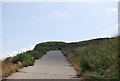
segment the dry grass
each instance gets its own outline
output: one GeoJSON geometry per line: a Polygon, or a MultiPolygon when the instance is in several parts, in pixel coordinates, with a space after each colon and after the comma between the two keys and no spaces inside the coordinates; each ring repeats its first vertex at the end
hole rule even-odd
{"type": "MultiPolygon", "coordinates": [[[[35,50],[31,50],[33,51],[27,51],[23,53],[17,54],[17,55],[13,57],[9,57],[2,61],[2,78],[5,79],[7,79],[5,78],[16,72],[19,72],[19,69],[23,68],[21,67],[26,67],[34,65],[35,60],[34,62],[34,60],[41,58],[44,54],[43,52],[39,51],[39,52],[35,50]]],[[[42,51],[46,52],[49,50],[44,50],[42,51]]]]}
{"type": "Polygon", "coordinates": [[[0,61],[0,75],[2,72],[2,61],[0,61]]]}
{"type": "Polygon", "coordinates": [[[20,68],[21,67],[17,64],[13,64],[12,62],[13,58],[11,57],[7,58],[2,62],[2,78],[4,79],[10,75],[15,72],[19,72],[18,71],[20,68]]]}
{"type": "MultiPolygon", "coordinates": [[[[84,47],[80,45],[79,44],[77,48],[77,44],[76,47],[72,47],[72,46],[67,48],[63,50],[63,52],[67,57],[71,63],[77,71],[80,77],[84,78],[97,79],[118,79],[119,74],[118,73],[118,68],[119,70],[118,65],[118,39],[116,38],[112,38],[108,40],[103,40],[99,43],[95,44],[93,39],[92,41],[87,41],[89,44],[89,42],[91,43],[92,44],[87,45],[86,46],[86,42],[85,44],[84,47]],[[94,42],[92,43],[91,42],[94,42]]],[[[83,42],[82,45],[84,44],[83,42]]]]}
{"type": "Polygon", "coordinates": [[[0,61],[0,81],[2,78],[2,61],[0,61]]]}

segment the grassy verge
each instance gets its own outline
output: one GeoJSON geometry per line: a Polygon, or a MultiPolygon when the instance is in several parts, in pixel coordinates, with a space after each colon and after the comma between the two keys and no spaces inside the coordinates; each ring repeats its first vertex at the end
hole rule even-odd
{"type": "Polygon", "coordinates": [[[82,46],[80,44],[77,46],[72,46],[74,47],[69,46],[66,48],[64,48],[63,52],[65,55],[73,65],[77,71],[79,76],[81,77],[91,79],[89,78],[100,79],[116,79],[120,78],[117,76],[119,75],[118,70],[119,69],[118,66],[118,38],[110,38],[112,39],[107,39],[99,41],[99,43],[94,43],[98,41],[94,40],[92,40],[84,42],[81,42],[82,46]]]}
{"type": "Polygon", "coordinates": [[[87,40],[87,41],[73,43],[57,42],[48,42],[37,44],[33,50],[24,52],[24,53],[17,54],[17,55],[13,57],[7,58],[3,61],[3,78],[4,78],[15,72],[19,71],[20,68],[34,65],[35,60],[41,58],[47,51],[54,50],[61,50],[71,63],[74,67],[78,73],[78,76],[82,77],[80,78],[91,79],[118,79],[120,75],[118,72],[119,68],[118,67],[119,62],[118,64],[119,57],[118,54],[119,46],[118,48],[119,43],[118,42],[118,38],[120,38],[120,37],[116,37],[114,38],[103,38],[91,40],[87,40]]]}
{"type": "Polygon", "coordinates": [[[2,78],[2,61],[0,61],[0,81],[2,78]]]}
{"type": "Polygon", "coordinates": [[[33,66],[35,61],[36,60],[40,58],[45,54],[46,54],[47,51],[49,51],[49,48],[43,48],[45,47],[41,48],[38,52],[38,50],[34,50],[28,51],[18,54],[17,55],[13,57],[9,57],[2,61],[2,78],[4,79],[9,76],[13,73],[15,72],[19,72],[19,68],[20,69],[24,67],[33,66]]]}
{"type": "Polygon", "coordinates": [[[15,72],[18,72],[19,68],[20,70],[21,65],[17,64],[15,64],[12,62],[13,58],[11,57],[7,58],[6,59],[2,61],[2,78],[4,79],[10,75],[15,72]]]}

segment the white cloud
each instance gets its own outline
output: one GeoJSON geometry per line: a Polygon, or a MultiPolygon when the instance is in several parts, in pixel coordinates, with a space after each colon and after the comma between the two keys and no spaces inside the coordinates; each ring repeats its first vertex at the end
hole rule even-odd
{"type": "Polygon", "coordinates": [[[23,48],[19,51],[24,52],[29,50],[33,50],[35,46],[33,45],[32,45],[27,48],[23,48]]]}
{"type": "Polygon", "coordinates": [[[118,12],[118,8],[110,8],[106,9],[107,14],[115,13],[118,12]]]}
{"type": "Polygon", "coordinates": [[[25,48],[21,48],[21,49],[17,51],[7,52],[3,54],[1,53],[0,59],[3,59],[7,57],[12,57],[18,54],[29,50],[33,50],[35,46],[33,45],[28,46],[30,47],[25,48]]]}
{"type": "Polygon", "coordinates": [[[120,24],[116,24],[115,27],[120,27],[120,24]]]}

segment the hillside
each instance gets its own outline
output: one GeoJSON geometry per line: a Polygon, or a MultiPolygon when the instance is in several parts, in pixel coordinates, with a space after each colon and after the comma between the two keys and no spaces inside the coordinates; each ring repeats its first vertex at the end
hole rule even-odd
{"type": "Polygon", "coordinates": [[[118,38],[111,38],[109,39],[99,39],[86,41],[84,42],[76,43],[76,45],[72,47],[71,45],[71,47],[69,46],[63,49],[63,52],[71,63],[72,63],[74,67],[77,71],[78,72],[78,76],[85,78],[89,78],[102,79],[115,79],[119,78],[118,75],[119,74],[118,71],[119,67],[118,69],[118,38]]]}
{"type": "Polygon", "coordinates": [[[51,50],[61,50],[71,63],[77,71],[78,72],[78,76],[85,78],[95,78],[104,79],[108,78],[109,79],[114,79],[118,78],[118,47],[118,37],[112,38],[102,38],[90,40],[79,42],[68,43],[62,42],[49,42],[43,43],[36,45],[36,46],[34,50],[38,50],[43,47],[48,48],[51,50]]]}
{"type": "Polygon", "coordinates": [[[78,76],[85,78],[90,78],[109,79],[114,79],[118,78],[118,47],[118,38],[116,37],[114,38],[102,38],[90,40],[79,42],[68,43],[62,42],[49,42],[43,43],[36,45],[35,49],[33,50],[38,50],[42,47],[44,47],[48,48],[52,50],[61,50],[71,63],[77,71],[78,72],[78,76]]]}
{"type": "Polygon", "coordinates": [[[0,81],[2,78],[2,62],[0,60],[0,81]]]}
{"type": "Polygon", "coordinates": [[[114,37],[112,38],[102,38],[90,40],[79,42],[68,43],[62,42],[46,42],[37,44],[33,50],[27,51],[23,53],[21,53],[13,57],[6,58],[3,62],[3,75],[2,77],[4,78],[10,75],[15,72],[19,71],[20,68],[29,66],[33,66],[35,61],[35,60],[39,59],[49,51],[52,50],[61,50],[71,63],[74,67],[76,70],[78,74],[81,78],[96,79],[117,79],[118,77],[118,42],[118,38],[120,37],[114,37]]]}

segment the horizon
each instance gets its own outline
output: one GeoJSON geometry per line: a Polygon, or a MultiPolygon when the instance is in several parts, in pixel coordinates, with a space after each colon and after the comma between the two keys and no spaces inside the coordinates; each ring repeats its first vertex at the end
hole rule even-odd
{"type": "MultiPolygon", "coordinates": [[[[75,42],[69,41],[70,42],[58,41],[57,40],[55,41],[50,40],[52,41],[43,41],[38,43],[33,46],[29,46],[31,47],[29,48],[26,49],[26,48],[22,51],[21,51],[14,53],[14,56],[13,54],[10,56],[5,57],[1,58],[0,57],[0,61],[10,57],[13,57],[18,54],[23,53],[27,51],[30,51],[34,49],[37,44],[45,43],[50,42],[58,42],[71,43],[83,42],[86,41],[98,39],[102,39],[100,38],[92,38],[94,39],[89,39],[78,41],[73,41],[75,42]]],[[[112,37],[101,37],[104,38],[114,38],[112,37]]],[[[115,36],[114,35],[114,37],[115,37],[115,36]]]]}
{"type": "Polygon", "coordinates": [[[47,2],[49,3],[43,2],[36,2],[32,3],[28,2],[18,2],[20,3],[14,2],[5,2],[1,4],[2,6],[3,29],[3,35],[2,42],[3,40],[2,57],[0,59],[5,58],[9,56],[13,56],[18,53],[21,52],[32,49],[35,45],[44,41],[55,41],[74,42],[88,40],[98,38],[102,38],[113,37],[117,35],[118,33],[118,3],[116,2],[95,2],[97,3],[89,2],[77,2],[79,3],[74,2],[68,3],[70,2],[47,2]]]}

